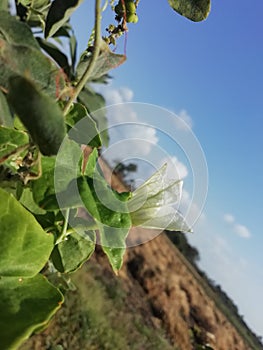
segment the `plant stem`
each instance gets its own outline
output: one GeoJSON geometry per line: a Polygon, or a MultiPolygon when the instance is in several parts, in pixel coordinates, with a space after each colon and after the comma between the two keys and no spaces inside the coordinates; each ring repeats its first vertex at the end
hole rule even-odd
{"type": "Polygon", "coordinates": [[[63,227],[62,232],[58,239],[57,238],[56,244],[57,244],[63,241],[63,239],[64,241],[67,235],[68,235],[67,230],[68,226],[68,222],[70,209],[69,208],[65,210],[65,212],[64,216],[65,220],[63,224],[63,227]]]}
{"type": "Polygon", "coordinates": [[[95,64],[100,52],[101,28],[101,0],[96,0],[95,5],[95,29],[94,50],[89,64],[86,70],[76,86],[70,98],[65,105],[63,113],[66,115],[70,109],[71,105],[76,99],[87,82],[90,76],[95,65],[95,64]]]}

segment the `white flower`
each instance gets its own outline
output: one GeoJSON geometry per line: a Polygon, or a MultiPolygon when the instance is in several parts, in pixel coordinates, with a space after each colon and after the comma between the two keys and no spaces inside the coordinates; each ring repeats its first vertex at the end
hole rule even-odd
{"type": "Polygon", "coordinates": [[[127,203],[131,217],[133,226],[137,226],[154,229],[164,229],[174,231],[190,232],[191,230],[180,213],[177,208],[180,202],[182,192],[183,180],[169,180],[165,177],[167,168],[167,164],[165,164],[156,172],[141,186],[133,192],[131,198],[127,203]]]}

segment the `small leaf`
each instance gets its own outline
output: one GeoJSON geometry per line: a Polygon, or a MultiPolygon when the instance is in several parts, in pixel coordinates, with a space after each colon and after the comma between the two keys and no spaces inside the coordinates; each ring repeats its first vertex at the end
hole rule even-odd
{"type": "Polygon", "coordinates": [[[63,26],[65,22],[69,19],[71,15],[81,3],[84,0],[54,0],[52,3],[47,16],[46,21],[45,33],[45,37],[51,37],[56,33],[59,28],[63,26]]]}
{"type": "MultiPolygon", "coordinates": [[[[101,51],[89,78],[89,81],[95,80],[101,77],[107,73],[112,69],[119,67],[126,59],[126,55],[116,54],[112,52],[104,41],[101,41],[101,51]]],[[[79,78],[83,75],[90,63],[92,55],[90,52],[84,52],[77,67],[77,74],[79,78]]]]}
{"type": "Polygon", "coordinates": [[[77,41],[76,37],[73,32],[73,34],[70,37],[69,43],[70,45],[71,64],[71,65],[73,69],[75,68],[77,53],[77,41]]]}
{"type": "Polygon", "coordinates": [[[99,132],[94,121],[89,115],[86,109],[82,104],[78,103],[74,103],[66,117],[66,121],[67,125],[71,127],[69,134],[69,137],[79,144],[83,144],[88,145],[92,147],[99,147],[102,145],[100,137],[99,132]]]}
{"type": "Polygon", "coordinates": [[[33,333],[37,329],[46,325],[60,307],[63,301],[63,296],[55,287],[48,282],[46,278],[39,274],[32,278],[4,277],[0,278],[0,307],[1,311],[0,322],[0,329],[1,349],[9,349],[10,350],[15,349],[33,333]]]}
{"type": "Polygon", "coordinates": [[[86,164],[84,164],[85,166],[83,170],[82,168],[82,174],[86,176],[92,177],[92,176],[94,173],[98,159],[98,152],[96,148],[94,148],[92,152],[89,154],[88,159],[86,164]]]}
{"type": "Polygon", "coordinates": [[[51,257],[54,265],[59,272],[66,273],[72,272],[76,270],[81,267],[84,262],[88,260],[93,253],[95,249],[95,242],[96,236],[94,231],[87,231],[84,226],[79,226],[73,228],[77,230],[76,231],[68,235],[67,239],[56,245],[52,253],[51,257]],[[80,230],[82,232],[80,235],[80,230]]]}
{"type": "Polygon", "coordinates": [[[172,8],[177,12],[183,16],[193,21],[198,22],[204,20],[208,17],[210,10],[210,0],[168,0],[169,3],[172,8]]]}
{"type": "Polygon", "coordinates": [[[12,154],[18,147],[23,146],[29,144],[29,138],[27,133],[25,132],[2,126],[0,126],[0,160],[4,160],[4,158],[8,159],[8,156],[12,154]]]}
{"type": "Polygon", "coordinates": [[[26,210],[13,196],[0,188],[0,244],[1,248],[0,253],[0,276],[33,276],[41,270],[47,261],[53,248],[53,236],[44,231],[35,219],[33,215],[26,210]]]}

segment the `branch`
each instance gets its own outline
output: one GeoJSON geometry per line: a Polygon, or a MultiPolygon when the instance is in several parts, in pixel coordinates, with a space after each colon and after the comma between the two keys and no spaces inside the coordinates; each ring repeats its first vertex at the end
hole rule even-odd
{"type": "Polygon", "coordinates": [[[67,114],[71,106],[71,105],[76,99],[84,87],[88,80],[93,70],[100,52],[101,29],[101,0],[96,0],[95,7],[95,29],[94,50],[91,58],[90,63],[83,75],[76,86],[71,97],[70,98],[67,102],[64,108],[63,113],[65,115],[67,114]]]}

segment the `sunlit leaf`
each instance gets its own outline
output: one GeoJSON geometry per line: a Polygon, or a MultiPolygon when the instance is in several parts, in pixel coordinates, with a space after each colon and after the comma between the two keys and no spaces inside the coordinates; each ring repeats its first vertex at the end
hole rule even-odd
{"type": "Polygon", "coordinates": [[[35,219],[33,215],[26,210],[14,197],[13,195],[1,189],[0,190],[0,244],[1,248],[0,253],[0,276],[33,276],[41,270],[47,261],[53,248],[53,236],[44,231],[35,219]]]}
{"type": "MultiPolygon", "coordinates": [[[[126,60],[126,56],[121,54],[117,54],[111,51],[105,42],[101,40],[101,51],[89,78],[89,80],[95,80],[99,78],[107,73],[112,69],[119,67],[126,60]]],[[[77,74],[80,78],[84,73],[89,65],[92,55],[93,54],[89,52],[85,52],[82,56],[79,63],[77,67],[77,74]]]]}
{"type": "Polygon", "coordinates": [[[206,19],[209,14],[210,10],[210,0],[168,0],[169,3],[172,8],[177,12],[183,16],[193,21],[198,22],[203,20],[206,19]]]}
{"type": "Polygon", "coordinates": [[[51,318],[60,307],[63,301],[63,296],[55,287],[48,282],[46,278],[39,274],[32,278],[8,277],[2,277],[0,280],[0,307],[1,311],[0,322],[0,329],[1,349],[11,350],[15,349],[33,333],[33,331],[46,325],[51,318]]]}
{"type": "Polygon", "coordinates": [[[81,3],[84,0],[54,0],[52,3],[47,16],[46,21],[45,33],[45,37],[52,37],[60,27],[62,27],[65,22],[69,19],[71,15],[81,3]]]}

